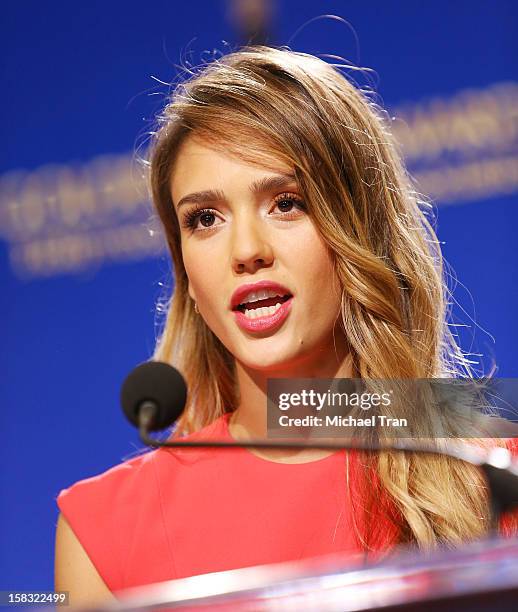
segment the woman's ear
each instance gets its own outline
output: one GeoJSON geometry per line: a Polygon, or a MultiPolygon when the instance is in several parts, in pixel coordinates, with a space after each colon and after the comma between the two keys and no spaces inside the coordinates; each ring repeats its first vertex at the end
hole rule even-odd
{"type": "Polygon", "coordinates": [[[192,300],[194,300],[196,303],[196,298],[195,293],[189,280],[188,287],[188,293],[192,300]]]}

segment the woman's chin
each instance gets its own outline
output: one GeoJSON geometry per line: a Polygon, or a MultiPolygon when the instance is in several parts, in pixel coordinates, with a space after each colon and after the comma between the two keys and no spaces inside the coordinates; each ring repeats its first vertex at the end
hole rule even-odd
{"type": "Polygon", "coordinates": [[[245,367],[254,370],[275,373],[277,372],[281,374],[285,370],[287,378],[294,375],[289,371],[295,367],[300,358],[300,355],[296,355],[294,350],[282,350],[278,348],[264,351],[253,349],[253,351],[236,353],[236,359],[245,367]]]}

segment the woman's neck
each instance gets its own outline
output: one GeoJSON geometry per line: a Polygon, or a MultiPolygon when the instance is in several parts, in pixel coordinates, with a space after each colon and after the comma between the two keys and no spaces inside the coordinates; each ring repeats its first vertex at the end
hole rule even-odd
{"type": "MultiPolygon", "coordinates": [[[[229,429],[234,438],[240,440],[263,438],[267,437],[267,380],[274,378],[352,378],[356,376],[350,353],[347,348],[341,355],[333,351],[329,354],[319,355],[318,359],[303,361],[293,365],[266,371],[250,368],[236,361],[236,371],[239,394],[239,404],[229,421],[229,429]]],[[[301,462],[309,458],[316,459],[329,455],[330,451],[320,450],[301,451],[280,449],[282,450],[253,450],[256,454],[268,458],[284,459],[288,462],[301,462]]]]}

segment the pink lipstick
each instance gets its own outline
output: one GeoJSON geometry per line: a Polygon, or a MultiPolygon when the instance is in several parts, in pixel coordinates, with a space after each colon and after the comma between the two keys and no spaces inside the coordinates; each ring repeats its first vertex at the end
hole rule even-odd
{"type": "Polygon", "coordinates": [[[277,311],[270,315],[263,316],[259,316],[255,318],[249,318],[244,313],[239,310],[235,310],[234,314],[237,324],[243,329],[247,331],[265,331],[273,329],[279,326],[287,317],[290,311],[293,298],[293,296],[281,304],[277,311]]]}
{"type": "Polygon", "coordinates": [[[289,314],[293,300],[293,296],[290,290],[276,282],[267,280],[254,283],[243,284],[234,291],[230,303],[230,307],[234,314],[237,324],[246,331],[267,331],[279,327],[289,314]],[[244,312],[264,308],[261,316],[247,316],[244,312]],[[272,312],[266,312],[267,307],[271,310],[272,305],[277,308],[272,312]]]}

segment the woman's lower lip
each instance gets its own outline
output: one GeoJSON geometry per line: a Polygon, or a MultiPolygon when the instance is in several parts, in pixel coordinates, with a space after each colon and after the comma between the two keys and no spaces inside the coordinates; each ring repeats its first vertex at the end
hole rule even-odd
{"type": "Polygon", "coordinates": [[[234,313],[237,324],[243,329],[247,331],[266,331],[274,328],[280,325],[282,321],[284,321],[290,312],[293,296],[283,303],[273,314],[254,318],[249,318],[242,312],[238,310],[233,311],[234,313]]]}

